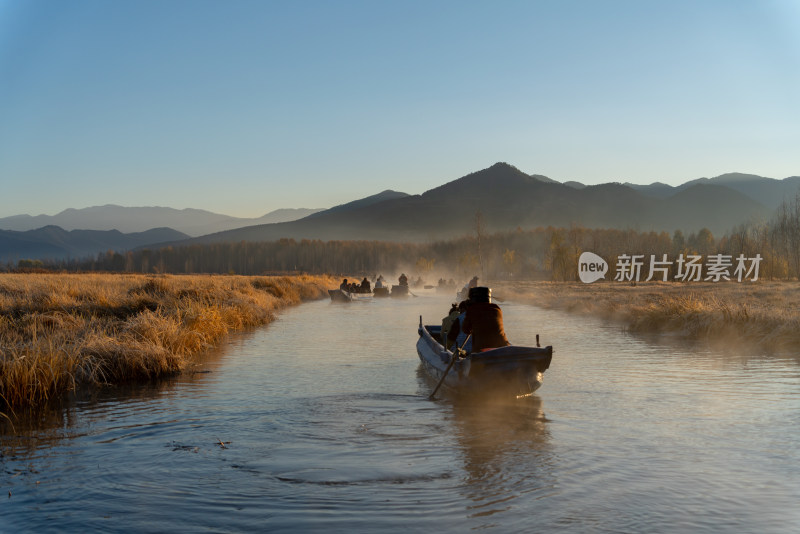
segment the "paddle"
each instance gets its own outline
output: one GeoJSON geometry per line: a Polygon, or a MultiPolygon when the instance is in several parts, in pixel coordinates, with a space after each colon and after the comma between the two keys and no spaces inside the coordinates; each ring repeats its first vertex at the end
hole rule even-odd
{"type": "Polygon", "coordinates": [[[454,364],[457,358],[458,354],[460,354],[463,348],[471,337],[470,333],[465,340],[461,347],[454,351],[450,362],[441,379],[433,391],[430,395],[428,399],[430,400],[434,400],[435,394],[438,390],[445,380],[447,375],[454,364]]]}

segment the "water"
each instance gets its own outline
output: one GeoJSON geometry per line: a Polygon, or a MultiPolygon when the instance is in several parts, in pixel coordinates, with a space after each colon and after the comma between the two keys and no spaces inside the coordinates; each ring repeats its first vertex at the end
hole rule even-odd
{"type": "Polygon", "coordinates": [[[560,532],[800,532],[800,357],[703,350],[673,341],[638,338],[598,321],[507,302],[503,304],[507,332],[513,343],[533,345],[537,333],[557,350],[542,387],[532,398],[488,404],[439,395],[435,402],[426,399],[435,384],[422,373],[414,347],[419,314],[433,323],[447,312],[448,301],[424,294],[416,298],[336,305],[322,300],[286,311],[270,326],[232,337],[219,349],[203,357],[191,373],[154,384],[109,390],[71,403],[65,409],[0,427],[0,532],[40,532],[443,531],[494,529],[505,533],[555,529],[560,532]]]}

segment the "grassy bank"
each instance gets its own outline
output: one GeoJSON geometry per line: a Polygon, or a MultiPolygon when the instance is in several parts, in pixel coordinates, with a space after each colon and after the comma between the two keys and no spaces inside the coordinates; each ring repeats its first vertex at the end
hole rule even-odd
{"type": "Polygon", "coordinates": [[[339,286],[337,280],[324,276],[245,277],[241,276],[156,276],[117,274],[1,274],[0,279],[0,407],[10,408],[36,405],[81,385],[120,383],[179,372],[189,364],[193,355],[212,346],[230,331],[269,323],[277,310],[304,301],[327,296],[327,288],[339,286]]]}
{"type": "Polygon", "coordinates": [[[745,344],[768,351],[800,351],[800,284],[793,282],[719,283],[641,283],[635,286],[613,282],[595,284],[546,282],[495,283],[495,292],[499,297],[528,303],[550,309],[558,309],[601,317],[620,322],[632,331],[654,333],[668,333],[710,342],[737,345],[745,344]]]}

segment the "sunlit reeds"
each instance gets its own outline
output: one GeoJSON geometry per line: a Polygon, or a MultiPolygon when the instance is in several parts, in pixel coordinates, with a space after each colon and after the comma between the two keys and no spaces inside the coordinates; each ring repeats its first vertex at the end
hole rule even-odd
{"type": "Polygon", "coordinates": [[[622,322],[630,331],[654,333],[671,333],[716,344],[743,345],[770,351],[800,350],[800,284],[795,282],[715,283],[642,283],[635,285],[609,282],[589,285],[580,283],[559,282],[496,283],[496,294],[502,298],[509,298],[543,307],[597,316],[622,322]]]}
{"type": "Polygon", "coordinates": [[[327,296],[327,289],[339,283],[326,276],[245,277],[241,276],[162,276],[98,274],[1,274],[0,279],[0,407],[32,406],[61,395],[79,385],[127,382],[179,372],[189,364],[192,355],[212,346],[227,332],[269,323],[278,309],[303,301],[327,296]]]}

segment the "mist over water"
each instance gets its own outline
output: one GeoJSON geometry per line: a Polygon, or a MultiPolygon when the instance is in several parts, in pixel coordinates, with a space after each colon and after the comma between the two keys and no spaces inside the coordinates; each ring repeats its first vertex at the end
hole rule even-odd
{"type": "Polygon", "coordinates": [[[270,326],[231,337],[221,348],[206,355],[192,373],[154,384],[110,390],[72,403],[64,410],[3,425],[0,463],[3,498],[0,532],[87,531],[158,532],[219,531],[449,531],[491,528],[508,533],[552,529],[563,532],[793,532],[800,528],[800,362],[797,355],[771,356],[700,349],[668,341],[635,337],[599,321],[508,302],[502,303],[508,335],[513,344],[534,345],[536,333],[556,350],[542,388],[530,398],[495,403],[438,395],[438,401],[426,400],[435,383],[422,372],[414,346],[420,314],[427,323],[440,322],[450,300],[414,290],[419,297],[337,305],[323,300],[287,310],[270,326]]]}

